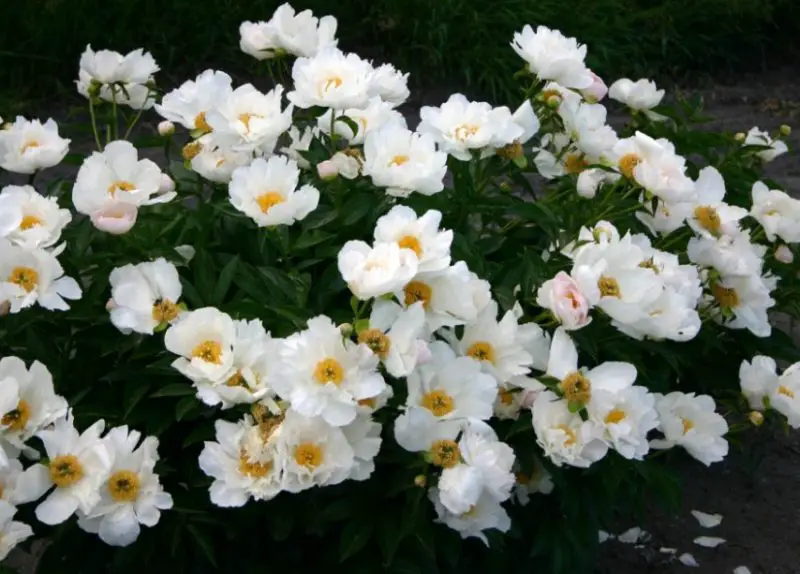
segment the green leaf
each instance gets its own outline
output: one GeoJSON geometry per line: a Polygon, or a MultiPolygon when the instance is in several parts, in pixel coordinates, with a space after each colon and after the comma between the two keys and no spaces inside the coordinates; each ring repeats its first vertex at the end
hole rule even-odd
{"type": "Polygon", "coordinates": [[[187,447],[197,443],[213,439],[216,434],[212,425],[202,423],[197,425],[183,442],[181,446],[187,447]]]}
{"type": "Polygon", "coordinates": [[[193,386],[187,383],[172,383],[159,389],[151,395],[151,398],[164,397],[172,397],[194,395],[195,392],[193,386]]]}
{"type": "Polygon", "coordinates": [[[351,118],[345,115],[343,115],[336,118],[334,122],[341,122],[347,125],[350,129],[354,137],[358,134],[359,130],[359,125],[351,118]]]}
{"type": "Polygon", "coordinates": [[[338,215],[338,212],[332,208],[324,205],[321,205],[310,214],[303,222],[303,230],[313,230],[322,227],[336,219],[338,215]]]}
{"type": "MultiPolygon", "coordinates": [[[[374,196],[370,196],[365,194],[359,194],[347,201],[341,210],[341,224],[347,226],[352,225],[359,221],[372,211],[376,211],[378,203],[374,196]]],[[[377,211],[375,215],[378,215],[377,211]]]]}
{"type": "Polygon", "coordinates": [[[240,259],[239,255],[235,255],[230,260],[223,268],[220,273],[219,279],[216,284],[212,298],[212,304],[216,306],[221,305],[229,289],[237,270],[240,259]]]}
{"type": "Polygon", "coordinates": [[[124,408],[123,419],[127,419],[133,410],[150,389],[150,385],[134,382],[127,382],[124,395],[124,408]]]}
{"type": "Polygon", "coordinates": [[[187,530],[193,535],[192,538],[208,561],[216,568],[217,564],[214,549],[208,535],[194,524],[187,525],[187,530]]]}
{"type": "Polygon", "coordinates": [[[374,525],[371,520],[365,518],[361,518],[350,521],[343,529],[341,534],[339,548],[339,557],[341,563],[356,554],[366,546],[373,533],[374,525]]]}
{"type": "Polygon", "coordinates": [[[283,512],[270,515],[270,531],[274,540],[279,542],[284,541],[289,538],[293,528],[295,515],[292,511],[287,512],[283,512]]]}
{"type": "Polygon", "coordinates": [[[331,233],[318,230],[308,230],[310,231],[303,232],[293,246],[295,250],[301,250],[317,245],[336,236],[331,233]]]}
{"type": "Polygon", "coordinates": [[[180,400],[176,406],[175,411],[175,420],[178,421],[182,420],[190,411],[194,410],[199,407],[199,401],[194,397],[185,397],[180,400]]]}

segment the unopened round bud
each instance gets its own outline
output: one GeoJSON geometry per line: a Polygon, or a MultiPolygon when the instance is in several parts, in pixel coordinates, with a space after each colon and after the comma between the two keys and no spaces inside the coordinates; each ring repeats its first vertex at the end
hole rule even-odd
{"type": "Polygon", "coordinates": [[[749,421],[752,425],[757,427],[762,425],[764,421],[764,416],[761,412],[757,411],[751,411],[748,416],[749,421]]]}
{"type": "Polygon", "coordinates": [[[746,136],[743,132],[737,132],[734,137],[735,141],[739,142],[743,142],[745,140],[746,136]]]}
{"type": "Polygon", "coordinates": [[[112,311],[115,307],[116,309],[117,305],[113,298],[112,298],[107,301],[106,306],[106,310],[108,311],[112,311]]]}
{"type": "Polygon", "coordinates": [[[157,128],[159,135],[165,137],[173,135],[175,131],[175,124],[170,121],[166,120],[159,123],[157,128]]]}
{"type": "Polygon", "coordinates": [[[779,130],[781,135],[785,137],[791,136],[792,130],[791,126],[784,124],[780,126],[779,130]]]}
{"type": "Polygon", "coordinates": [[[338,167],[335,162],[330,160],[326,160],[321,162],[317,165],[317,169],[319,177],[325,181],[329,181],[335,179],[339,174],[338,167]]]}
{"type": "Polygon", "coordinates": [[[353,325],[349,323],[344,323],[340,325],[339,324],[339,329],[342,335],[346,337],[352,336],[353,332],[353,325]]]}
{"type": "Polygon", "coordinates": [[[552,109],[556,109],[560,106],[561,102],[561,97],[559,96],[554,95],[549,97],[548,97],[546,101],[547,106],[552,109]]]}
{"type": "Polygon", "coordinates": [[[776,260],[782,263],[789,264],[793,262],[794,258],[792,250],[786,245],[780,245],[776,248],[774,256],[776,260]]]}
{"type": "Polygon", "coordinates": [[[414,483],[416,487],[424,488],[427,484],[427,480],[425,476],[420,474],[421,475],[417,475],[414,479],[414,483]]]}

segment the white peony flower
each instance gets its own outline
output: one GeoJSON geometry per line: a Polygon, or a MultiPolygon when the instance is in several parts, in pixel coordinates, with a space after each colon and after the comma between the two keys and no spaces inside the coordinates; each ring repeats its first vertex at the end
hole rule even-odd
{"type": "Polygon", "coordinates": [[[395,302],[377,298],[373,303],[372,311],[369,321],[369,328],[359,333],[358,339],[377,355],[390,375],[397,378],[408,376],[415,368],[420,358],[420,344],[427,344],[423,337],[425,329],[425,313],[421,302],[404,309],[395,302]]]}
{"type": "Polygon", "coordinates": [[[687,248],[687,254],[690,261],[698,266],[712,267],[725,276],[748,277],[762,274],[763,260],[767,248],[750,240],[750,231],[742,230],[733,236],[721,236],[717,238],[702,237],[690,239],[687,248]]]}
{"type": "Polygon", "coordinates": [[[753,127],[747,133],[742,145],[746,146],[750,145],[767,147],[770,149],[759,150],[754,154],[765,162],[771,162],[779,156],[788,152],[788,147],[782,140],[773,140],[766,131],[762,131],[757,127],[753,127]]]}
{"type": "Polygon", "coordinates": [[[456,441],[463,427],[463,420],[439,418],[426,408],[413,405],[409,405],[404,412],[397,417],[394,422],[394,436],[397,443],[404,449],[410,452],[424,452],[427,460],[441,468],[452,468],[461,462],[460,448],[456,441]]]}
{"type": "Polygon", "coordinates": [[[418,268],[420,272],[432,272],[444,270],[450,265],[450,249],[454,233],[450,230],[439,230],[442,214],[436,210],[430,210],[418,217],[412,208],[402,205],[396,205],[387,213],[377,220],[374,235],[375,242],[397,243],[401,248],[410,249],[417,257],[419,261],[418,268]]]}
{"type": "Polygon", "coordinates": [[[175,197],[176,192],[160,193],[160,188],[162,172],[156,164],[148,159],[139,160],[137,149],[127,141],[119,140],[108,144],[102,152],[94,152],[83,163],[78,172],[72,192],[72,201],[78,212],[88,215],[122,203],[139,207],[145,205],[168,202],[175,197]]]}
{"type": "Polygon", "coordinates": [[[30,480],[31,474],[36,474],[37,470],[29,471],[24,471],[21,462],[17,459],[10,459],[7,465],[0,470],[0,504],[5,503],[13,505],[25,504],[34,501],[42,495],[41,489],[37,489],[35,481],[30,480]]]}
{"type": "Polygon", "coordinates": [[[695,184],[697,196],[692,213],[686,220],[690,227],[699,235],[705,237],[716,237],[720,235],[736,235],[739,230],[738,222],[749,214],[746,209],[736,206],[729,205],[723,201],[725,194],[725,183],[719,171],[711,165],[701,170],[695,184]]]}
{"type": "Polygon", "coordinates": [[[557,111],[564,124],[564,131],[569,135],[577,150],[586,156],[579,159],[577,167],[573,167],[567,162],[567,171],[574,171],[583,167],[582,164],[597,163],[597,159],[610,154],[618,140],[617,136],[613,128],[606,123],[607,111],[603,105],[580,102],[573,104],[564,101],[557,111]]]}
{"type": "Polygon", "coordinates": [[[608,97],[624,104],[630,108],[637,111],[648,111],[660,104],[665,94],[664,89],[658,89],[654,81],[646,79],[640,79],[635,81],[625,78],[615,81],[610,87],[608,97]]]}
{"type": "Polygon", "coordinates": [[[370,176],[374,185],[387,188],[387,194],[398,197],[408,197],[413,191],[425,195],[433,195],[443,190],[444,186],[443,182],[447,169],[447,154],[436,149],[435,142],[430,135],[414,133],[396,124],[388,124],[381,129],[367,135],[364,146],[364,162],[363,169],[364,175],[370,176]]]}
{"type": "Polygon", "coordinates": [[[550,474],[544,467],[541,461],[538,457],[534,457],[532,470],[531,474],[516,473],[517,482],[513,494],[514,498],[521,506],[525,506],[529,503],[531,494],[538,493],[545,495],[550,494],[553,490],[555,485],[550,474]]]}
{"type": "Polygon", "coordinates": [[[0,502],[0,560],[4,560],[13,549],[21,542],[27,539],[33,535],[33,530],[29,525],[16,521],[12,520],[17,511],[16,507],[4,500],[0,502]]]}
{"type": "Polygon", "coordinates": [[[403,73],[387,62],[375,69],[370,83],[369,92],[371,96],[375,96],[395,107],[404,103],[410,95],[408,87],[408,73],[403,73]]]}
{"type": "Polygon", "coordinates": [[[339,272],[353,294],[360,299],[365,300],[403,289],[418,272],[418,258],[413,250],[401,247],[398,243],[377,243],[372,247],[363,241],[351,240],[344,244],[338,255],[338,264],[339,272]]]}
{"type": "Polygon", "coordinates": [[[773,390],[769,398],[771,406],[786,417],[788,423],[792,428],[796,429],[800,428],[800,361],[785,369],[779,378],[777,387],[773,390]]]}
{"type": "Polygon", "coordinates": [[[605,456],[608,450],[600,429],[592,422],[583,420],[579,414],[570,412],[567,401],[559,398],[552,391],[543,391],[535,400],[532,410],[533,427],[537,438],[537,442],[549,459],[557,466],[569,465],[582,468],[587,468],[605,456]]]}
{"type": "Polygon", "coordinates": [[[577,283],[566,273],[561,271],[554,278],[547,281],[538,289],[537,294],[536,304],[551,311],[555,319],[567,330],[577,330],[589,324],[592,319],[589,314],[591,306],[586,298],[580,291],[577,283]]]}
{"type": "Polygon", "coordinates": [[[451,513],[459,514],[469,511],[475,504],[483,492],[483,486],[478,469],[463,463],[443,470],[437,483],[437,489],[440,503],[451,513]]]}
{"type": "Polygon", "coordinates": [[[320,178],[327,181],[334,179],[340,175],[348,180],[352,180],[359,176],[361,168],[361,159],[351,154],[344,151],[338,151],[329,160],[325,160],[317,164],[317,172],[320,178]]]}
{"type": "Polygon", "coordinates": [[[173,508],[172,496],[164,491],[154,470],[158,457],[158,440],[154,437],[147,437],[139,444],[141,434],[134,430],[128,431],[127,425],[111,429],[103,440],[108,450],[112,453],[114,462],[104,488],[100,488],[100,500],[90,512],[79,512],[78,525],[86,532],[97,533],[102,541],[113,546],[128,546],[138,538],[141,526],[154,527],[160,519],[160,511],[173,508]]]}
{"type": "MultiPolygon", "coordinates": [[[[451,512],[460,513],[468,511],[471,506],[475,504],[482,493],[488,493],[495,499],[499,501],[507,500],[515,483],[515,476],[512,471],[515,461],[515,455],[513,449],[505,443],[499,440],[493,429],[487,424],[480,421],[470,421],[465,427],[458,444],[463,464],[443,470],[439,484],[440,494],[445,494],[445,488],[442,483],[447,474],[455,472],[461,467],[465,466],[473,470],[479,487],[477,495],[471,500],[462,501],[462,505],[445,505],[451,512]]],[[[442,502],[446,501],[443,495],[442,502]]]]}
{"type": "Polygon", "coordinates": [[[439,149],[462,161],[471,160],[471,150],[481,150],[484,155],[489,155],[496,149],[512,143],[523,135],[523,128],[515,123],[509,110],[506,106],[494,108],[486,102],[471,102],[461,94],[452,94],[447,101],[438,108],[426,106],[421,108],[420,113],[421,122],[416,131],[422,134],[429,134],[437,142],[439,149]]]}
{"type": "Polygon", "coordinates": [[[593,394],[593,398],[587,408],[589,419],[602,430],[602,438],[624,458],[642,461],[649,451],[648,433],[659,426],[658,416],[655,409],[655,398],[645,387],[633,386],[616,393],[598,391],[593,394]]]}
{"type": "Polygon", "coordinates": [[[42,196],[31,186],[6,186],[0,193],[0,236],[6,237],[12,243],[28,249],[51,247],[58,242],[63,228],[73,219],[68,209],[60,209],[56,198],[42,196]]]}
{"type": "Polygon", "coordinates": [[[171,365],[188,378],[195,382],[206,381],[216,383],[228,380],[233,373],[233,347],[236,337],[236,329],[233,319],[228,315],[212,307],[206,307],[182,314],[181,318],[165,332],[165,349],[179,356],[171,365]]]}
{"type": "MultiPolygon", "coordinates": [[[[377,96],[373,96],[369,101],[366,107],[341,110],[335,112],[336,120],[333,125],[334,133],[343,138],[352,145],[362,145],[367,135],[391,123],[407,128],[404,116],[395,110],[391,104],[383,101],[377,96]],[[353,132],[352,128],[345,121],[338,119],[343,117],[348,118],[357,125],[357,133],[353,132]]],[[[329,109],[317,119],[317,127],[320,132],[330,135],[331,131],[331,119],[334,114],[333,109],[329,109]]]]}
{"type": "Polygon", "coordinates": [[[296,106],[304,109],[316,106],[328,107],[340,110],[365,107],[369,100],[374,71],[370,63],[353,54],[345,54],[334,47],[327,47],[311,57],[300,57],[295,61],[292,71],[292,77],[295,89],[287,94],[288,99],[296,106]]]}
{"type": "Polygon", "coordinates": [[[355,419],[359,401],[375,398],[385,390],[386,384],[377,370],[378,358],[365,344],[357,344],[343,338],[339,329],[330,319],[324,316],[318,316],[308,321],[308,328],[286,339],[281,352],[281,366],[272,383],[274,390],[300,414],[310,417],[321,417],[328,424],[335,426],[346,426],[355,419]]]}
{"type": "Polygon", "coordinates": [[[140,49],[135,50],[124,56],[116,52],[107,50],[93,51],[89,44],[80,59],[80,69],[89,75],[92,80],[102,84],[127,83],[134,84],[146,84],[159,69],[151,54],[140,49]]]}
{"type": "Polygon", "coordinates": [[[693,216],[694,206],[691,201],[675,203],[671,202],[666,202],[660,199],[656,199],[655,208],[653,210],[653,203],[642,194],[640,199],[642,203],[642,208],[635,213],[636,218],[646,226],[653,235],[661,234],[666,235],[675,231],[683,226],[687,219],[693,216]]]}
{"type": "Polygon", "coordinates": [[[762,226],[769,241],[775,241],[777,236],[787,243],[800,243],[800,200],[791,197],[783,191],[777,190],[771,190],[763,183],[759,181],[754,184],[752,190],[752,207],[750,213],[762,226]]]}
{"type": "Polygon", "coordinates": [[[269,92],[265,94],[256,89],[252,84],[245,84],[235,89],[217,104],[216,108],[209,110],[206,119],[218,144],[225,147],[230,147],[235,151],[255,151],[266,154],[272,153],[279,137],[291,127],[293,106],[291,104],[282,110],[283,87],[279,85],[269,92]]]}
{"type": "Polygon", "coordinates": [[[291,159],[280,156],[273,156],[268,159],[257,158],[248,166],[239,167],[233,173],[229,187],[230,202],[235,208],[250,217],[261,227],[292,224],[303,219],[317,207],[319,200],[319,190],[309,185],[304,185],[298,188],[300,171],[296,163],[291,159]]]}
{"type": "Polygon", "coordinates": [[[253,161],[252,154],[245,151],[238,151],[226,144],[222,146],[212,134],[208,134],[188,145],[196,145],[200,147],[190,161],[191,169],[207,180],[217,183],[226,184],[230,183],[234,172],[237,168],[246,166],[253,161]]]}
{"type": "Polygon", "coordinates": [[[81,298],[82,292],[78,284],[73,278],[64,276],[64,271],[56,257],[66,248],[65,243],[52,251],[37,249],[30,251],[12,244],[6,239],[0,239],[0,302],[7,302],[10,306],[10,313],[16,313],[36,303],[47,310],[68,310],[69,306],[64,299],[76,300],[81,298]]]}
{"type": "Polygon", "coordinates": [[[232,91],[230,76],[224,72],[209,69],[202,72],[193,80],[186,81],[178,88],[164,95],[161,103],[154,106],[159,115],[166,119],[180,124],[190,130],[196,130],[201,133],[207,133],[211,131],[211,127],[208,123],[207,117],[210,112],[217,109],[229,98],[232,91]]]}
{"type": "Polygon", "coordinates": [[[739,374],[741,390],[752,409],[762,411],[767,407],[769,398],[777,389],[779,385],[779,377],[777,373],[777,366],[775,360],[770,357],[758,355],[753,357],[752,361],[743,360],[740,367],[739,374]]]}
{"type": "Polygon", "coordinates": [[[71,140],[59,137],[57,124],[53,119],[49,119],[43,124],[37,119],[28,121],[23,116],[18,116],[13,124],[7,129],[0,130],[0,168],[13,172],[24,174],[32,174],[40,170],[55,166],[60,163],[67,154],[71,140]]]}
{"type": "Polygon", "coordinates": [[[531,72],[542,80],[552,80],[567,88],[584,89],[592,85],[594,79],[592,74],[584,62],[586,55],[586,46],[580,44],[573,38],[568,38],[562,35],[559,31],[550,29],[544,26],[538,26],[535,32],[529,25],[525,25],[522,31],[514,34],[512,47],[521,58],[526,61],[531,72]]]}
{"type": "Polygon", "coordinates": [[[709,301],[714,303],[720,309],[720,314],[715,315],[716,319],[727,327],[734,329],[747,329],[757,337],[770,337],[772,327],[769,321],[768,312],[777,302],[769,295],[775,286],[775,278],[763,277],[756,275],[747,277],[733,276],[723,276],[711,284],[709,301]]]}
{"type": "Polygon", "coordinates": [[[728,452],[728,443],[723,437],[728,431],[728,425],[724,418],[715,412],[716,405],[713,399],[706,395],[697,396],[693,393],[672,392],[666,395],[655,394],[657,410],[660,422],[659,430],[663,432],[664,438],[651,441],[651,448],[661,449],[682,446],[692,456],[706,465],[723,460],[728,452]]]}
{"type": "Polygon", "coordinates": [[[137,333],[152,334],[156,328],[174,322],[178,317],[181,311],[177,305],[182,293],[182,287],[177,270],[174,265],[163,258],[159,258],[154,261],[140,263],[136,265],[127,265],[113,269],[109,277],[112,295],[108,305],[111,321],[123,334],[137,333]]]}
{"type": "Polygon", "coordinates": [[[500,503],[487,493],[483,494],[473,506],[466,512],[459,514],[450,513],[440,501],[440,495],[437,488],[431,488],[428,493],[429,497],[433,502],[437,513],[437,522],[442,523],[456,531],[464,538],[475,537],[481,539],[488,547],[488,540],[482,531],[495,529],[506,533],[512,527],[510,518],[500,503]]]}
{"type": "Polygon", "coordinates": [[[613,174],[600,168],[590,168],[586,169],[582,169],[578,175],[576,186],[576,190],[579,196],[589,199],[594,198],[598,190],[603,184],[615,182],[619,178],[613,174]]]}
{"type": "Polygon", "coordinates": [[[269,22],[243,22],[240,27],[240,50],[260,60],[270,59],[285,53],[300,57],[311,57],[327,47],[334,47],[338,44],[335,36],[337,28],[336,18],[330,15],[317,19],[309,9],[296,13],[291,4],[285,3],[278,7],[269,22]]]}
{"type": "Polygon", "coordinates": [[[47,463],[34,465],[27,473],[31,484],[31,489],[43,494],[53,486],[56,487],[36,509],[36,517],[45,524],[54,525],[62,523],[78,511],[85,513],[90,513],[101,500],[100,490],[108,478],[114,461],[114,453],[100,437],[104,427],[104,421],[99,420],[81,434],[74,428],[71,417],[56,420],[53,426],[37,432],[46,450],[47,463]]]}

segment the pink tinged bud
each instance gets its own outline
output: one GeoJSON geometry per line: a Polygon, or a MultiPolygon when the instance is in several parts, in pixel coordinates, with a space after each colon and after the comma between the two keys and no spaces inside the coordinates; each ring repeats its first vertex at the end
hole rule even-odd
{"type": "Polygon", "coordinates": [[[327,181],[335,179],[338,175],[338,168],[335,162],[331,160],[325,160],[317,165],[317,169],[319,177],[324,180],[327,181]]]}
{"type": "Polygon", "coordinates": [[[531,389],[522,391],[521,408],[532,408],[536,400],[541,392],[541,390],[532,390],[531,389]]]}
{"type": "Polygon", "coordinates": [[[593,82],[590,86],[582,90],[581,93],[586,100],[590,103],[596,103],[602,100],[608,94],[608,88],[602,79],[597,75],[592,72],[590,72],[593,78],[593,82]]]}
{"type": "Polygon", "coordinates": [[[170,192],[174,191],[175,187],[175,183],[169,175],[162,173],[159,185],[159,193],[161,194],[170,192]]]}
{"type": "Polygon", "coordinates": [[[421,339],[416,340],[417,348],[417,364],[422,364],[426,363],[431,360],[432,356],[428,343],[421,339]]]}
{"type": "Polygon", "coordinates": [[[775,259],[782,263],[789,264],[793,263],[794,257],[793,253],[787,245],[781,245],[776,248],[775,253],[775,259]]]}
{"type": "Polygon", "coordinates": [[[159,123],[157,128],[160,135],[165,137],[172,135],[175,131],[175,126],[173,122],[165,120],[159,123]]]}
{"type": "Polygon", "coordinates": [[[540,290],[539,297],[542,301],[543,306],[547,306],[561,324],[568,330],[574,330],[586,326],[591,320],[590,315],[590,304],[580,291],[577,284],[572,277],[565,272],[561,271],[551,280],[545,283],[540,290]]]}
{"type": "Polygon", "coordinates": [[[120,235],[128,232],[134,225],[136,221],[138,212],[136,206],[124,203],[115,203],[92,213],[90,217],[92,224],[99,230],[115,235],[120,235]]]}
{"type": "Polygon", "coordinates": [[[107,311],[111,311],[117,307],[117,306],[113,298],[112,298],[110,299],[109,299],[106,305],[106,309],[107,311]]]}

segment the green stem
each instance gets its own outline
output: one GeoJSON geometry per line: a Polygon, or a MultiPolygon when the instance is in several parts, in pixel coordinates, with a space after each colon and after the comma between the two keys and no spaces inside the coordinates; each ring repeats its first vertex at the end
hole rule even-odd
{"type": "Polygon", "coordinates": [[[94,97],[90,95],[89,100],[89,109],[92,127],[94,137],[96,146],[98,151],[102,151],[103,147],[101,144],[97,126],[96,116],[94,108],[94,97]]]}
{"type": "MultiPolygon", "coordinates": [[[[139,110],[128,127],[126,131],[123,139],[127,140],[136,124],[137,124],[142,115],[144,108],[144,104],[139,110]]],[[[148,94],[148,100],[149,98],[149,92],[148,94]]]]}
{"type": "Polygon", "coordinates": [[[112,120],[113,122],[111,132],[113,139],[117,141],[119,132],[118,127],[118,113],[116,97],[116,91],[117,87],[113,84],[111,85],[112,97],[112,120]]]}

